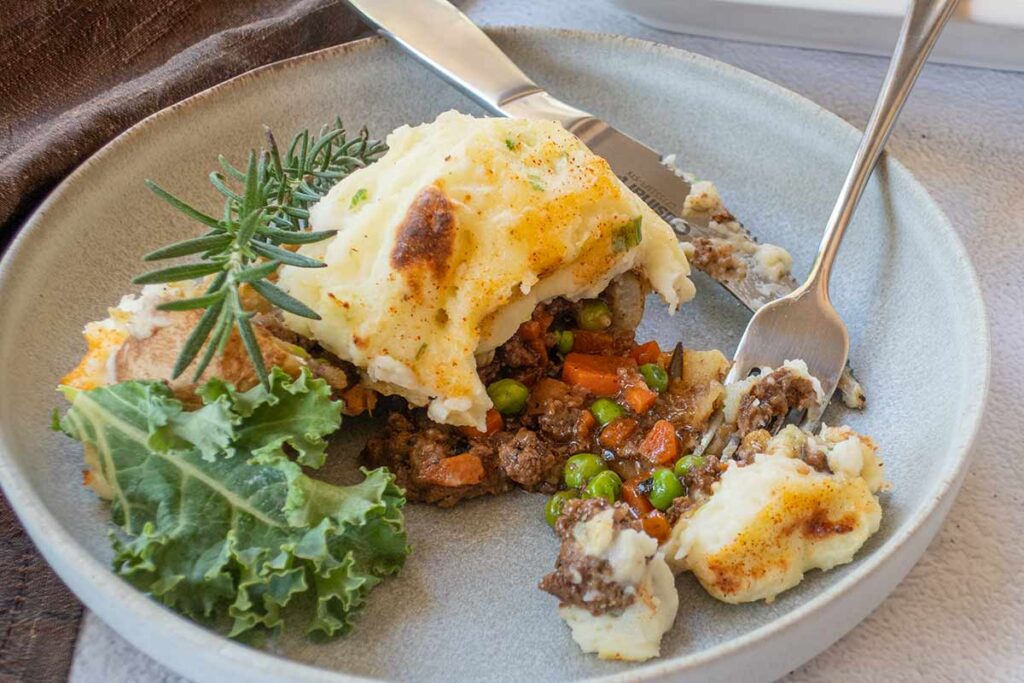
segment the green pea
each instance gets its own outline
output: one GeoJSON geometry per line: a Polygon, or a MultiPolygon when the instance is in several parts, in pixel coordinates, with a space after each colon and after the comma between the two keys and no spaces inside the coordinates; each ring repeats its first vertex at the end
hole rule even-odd
{"type": "Polygon", "coordinates": [[[606,398],[599,398],[590,406],[590,410],[600,425],[604,426],[621,417],[626,413],[625,409],[613,400],[606,398]]]}
{"type": "Polygon", "coordinates": [[[572,351],[574,343],[574,335],[572,331],[568,330],[560,330],[555,332],[556,340],[556,347],[559,353],[565,355],[572,351]]]}
{"type": "Polygon", "coordinates": [[[584,492],[584,498],[603,498],[610,503],[614,503],[618,500],[622,486],[622,482],[619,476],[614,472],[610,470],[605,470],[592,478],[588,483],[584,492]]]}
{"type": "Polygon", "coordinates": [[[675,499],[685,494],[685,489],[673,471],[667,468],[658,468],[653,472],[651,491],[649,495],[650,503],[656,508],[663,511],[669,508],[675,499]]]}
{"type": "Polygon", "coordinates": [[[564,490],[554,493],[548,500],[545,506],[545,517],[547,522],[550,526],[554,527],[567,501],[578,497],[576,490],[564,490]]]}
{"type": "Polygon", "coordinates": [[[651,363],[642,365],[639,370],[649,388],[660,393],[665,391],[668,388],[669,380],[667,372],[659,365],[651,363]]]}
{"type": "Polygon", "coordinates": [[[564,466],[563,479],[567,487],[571,489],[581,489],[595,476],[607,469],[606,464],[600,456],[590,453],[579,453],[569,458],[564,466]]]}
{"type": "Polygon", "coordinates": [[[691,472],[701,469],[705,463],[704,457],[691,454],[682,457],[674,464],[674,474],[680,478],[684,477],[691,472]]]}
{"type": "Polygon", "coordinates": [[[492,383],[487,388],[487,394],[491,399],[496,410],[503,415],[513,415],[521,413],[525,408],[529,395],[529,391],[525,385],[513,379],[505,378],[492,383]]]}
{"type": "Polygon", "coordinates": [[[599,299],[590,299],[582,302],[578,312],[578,322],[580,327],[585,330],[593,331],[605,329],[611,325],[612,321],[611,311],[607,303],[599,299]]]}

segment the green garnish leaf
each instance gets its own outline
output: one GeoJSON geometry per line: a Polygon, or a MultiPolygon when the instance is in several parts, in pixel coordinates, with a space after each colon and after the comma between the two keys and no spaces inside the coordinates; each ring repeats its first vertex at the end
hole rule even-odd
{"type": "Polygon", "coordinates": [[[60,424],[63,431],[96,452],[100,475],[111,489],[113,519],[124,533],[112,536],[115,572],[165,605],[194,618],[208,620],[226,612],[231,620],[231,635],[238,636],[254,630],[280,629],[305,614],[308,632],[329,636],[347,633],[372,588],[402,567],[408,550],[402,510],[405,498],[386,469],[364,471],[365,478],[357,485],[340,487],[310,478],[285,452],[286,444],[311,463],[322,462],[323,439],[340,425],[340,403],[331,400],[328,385],[305,374],[294,380],[275,368],[264,385],[242,393],[219,381],[208,382],[200,391],[205,403],[201,409],[187,413],[162,382],[132,381],[87,391],[66,390],[72,405],[60,424]]]}
{"type": "Polygon", "coordinates": [[[612,243],[613,251],[618,252],[626,251],[639,245],[642,240],[642,216],[639,216],[626,223],[616,229],[612,237],[612,243]]]}
{"type": "Polygon", "coordinates": [[[223,267],[220,263],[196,263],[170,267],[146,273],[131,280],[135,284],[154,284],[174,282],[196,278],[222,271],[223,267]]]}
{"type": "Polygon", "coordinates": [[[540,176],[535,174],[529,174],[527,177],[531,187],[535,190],[541,191],[545,190],[545,185],[544,185],[540,176]]]}
{"type": "Polygon", "coordinates": [[[152,251],[143,257],[143,261],[154,261],[191,255],[221,249],[229,244],[234,239],[231,235],[221,232],[183,241],[173,245],[152,251]]]}
{"type": "Polygon", "coordinates": [[[368,191],[364,188],[359,188],[353,195],[350,202],[350,208],[355,208],[365,201],[368,197],[368,191]]]}
{"type": "Polygon", "coordinates": [[[225,295],[224,290],[219,290],[212,293],[195,298],[181,299],[168,301],[158,305],[157,309],[163,311],[182,311],[200,309],[205,309],[223,299],[225,295]]]}
{"type": "Polygon", "coordinates": [[[505,144],[508,150],[515,151],[518,147],[518,143],[510,138],[505,138],[505,144]]]}
{"type": "Polygon", "coordinates": [[[331,230],[304,232],[296,232],[278,229],[273,227],[268,227],[263,230],[263,233],[274,242],[280,244],[288,244],[292,245],[313,243],[325,240],[337,234],[337,230],[331,230]]]}
{"type": "MultiPolygon", "coordinates": [[[[331,237],[335,231],[310,231],[307,224],[310,206],[324,196],[339,179],[376,161],[387,150],[383,142],[370,139],[366,129],[349,139],[339,118],[331,125],[323,127],[317,136],[304,131],[293,137],[286,154],[282,155],[273,134],[266,129],[267,150],[250,150],[244,172],[221,156],[217,157],[222,170],[209,173],[209,181],[225,201],[220,221],[184,202],[148,179],[145,184],[159,197],[190,218],[212,229],[207,235],[182,241],[150,252],[144,259],[153,260],[199,255],[199,261],[147,273],[133,280],[137,284],[156,284],[216,275],[206,294],[162,310],[217,309],[215,313],[203,316],[179,353],[175,368],[176,377],[202,352],[197,368],[197,377],[208,365],[216,352],[223,350],[233,330],[237,330],[253,366],[265,385],[267,377],[249,319],[236,290],[244,283],[257,283],[273,275],[282,264],[303,268],[324,267],[322,262],[277,246],[315,243],[331,237]]],[[[353,198],[353,206],[367,198],[366,189],[360,189],[353,198]]]]}
{"type": "Polygon", "coordinates": [[[251,283],[253,288],[270,303],[286,311],[298,316],[314,320],[320,320],[321,316],[300,301],[292,297],[268,281],[262,280],[258,280],[251,283]]]}
{"type": "Polygon", "coordinates": [[[270,260],[238,272],[235,276],[236,281],[241,282],[252,282],[263,279],[276,271],[280,264],[280,262],[274,260],[270,260]]]}
{"type": "Polygon", "coordinates": [[[305,268],[316,268],[325,267],[324,263],[297,253],[286,250],[269,243],[263,242],[255,242],[250,245],[253,251],[269,259],[273,259],[285,264],[305,268]]]}

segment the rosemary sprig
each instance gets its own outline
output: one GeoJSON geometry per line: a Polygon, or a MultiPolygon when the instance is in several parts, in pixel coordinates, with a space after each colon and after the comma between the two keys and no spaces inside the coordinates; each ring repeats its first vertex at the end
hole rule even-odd
{"type": "Polygon", "coordinates": [[[207,233],[149,252],[143,260],[152,261],[198,255],[198,261],[148,272],[133,279],[134,284],[165,283],[212,276],[203,296],[163,303],[158,308],[165,311],[201,310],[205,311],[182,346],[172,371],[175,379],[199,357],[194,376],[197,380],[217,353],[223,352],[233,330],[237,330],[261,383],[269,387],[268,374],[250,321],[254,313],[245,309],[238,289],[245,283],[271,304],[301,317],[320,319],[314,311],[269,281],[281,264],[304,268],[324,267],[323,263],[282,247],[316,242],[331,237],[335,231],[308,231],[309,207],[327,193],[332,186],[353,171],[371,164],[387,150],[383,142],[370,139],[365,128],[354,139],[348,139],[340,118],[332,125],[324,126],[316,136],[305,130],[295,135],[283,156],[270,129],[266,127],[267,147],[257,152],[251,149],[244,172],[219,155],[220,170],[209,174],[210,183],[224,198],[223,217],[219,219],[202,212],[146,179],[147,187],[181,213],[207,227],[207,233]]]}

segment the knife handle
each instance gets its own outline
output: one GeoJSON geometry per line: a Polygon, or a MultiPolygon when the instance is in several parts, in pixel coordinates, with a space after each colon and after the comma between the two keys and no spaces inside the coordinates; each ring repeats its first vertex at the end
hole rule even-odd
{"type": "Polygon", "coordinates": [[[571,130],[575,123],[591,118],[588,114],[564,103],[549,95],[517,67],[492,40],[463,13],[446,0],[345,0],[368,23],[490,111],[499,115],[532,118],[555,119],[571,130]]]}

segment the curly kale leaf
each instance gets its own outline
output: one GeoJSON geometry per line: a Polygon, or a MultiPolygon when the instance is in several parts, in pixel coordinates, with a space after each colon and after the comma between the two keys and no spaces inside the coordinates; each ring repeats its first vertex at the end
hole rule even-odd
{"type": "Polygon", "coordinates": [[[115,572],[166,605],[192,617],[209,619],[227,613],[233,623],[231,635],[240,635],[257,628],[283,628],[286,615],[312,604],[307,630],[329,636],[346,633],[373,586],[402,567],[408,551],[402,511],[405,499],[387,469],[364,471],[365,479],[357,485],[341,487],[307,477],[285,449],[298,453],[298,462],[318,466],[324,461],[325,437],[340,425],[340,404],[331,401],[328,386],[304,373],[294,380],[275,368],[268,384],[243,393],[216,379],[202,388],[203,408],[187,412],[161,382],[132,381],[87,391],[66,390],[72,405],[61,422],[62,430],[94,451],[100,474],[111,487],[113,521],[123,529],[126,537],[112,536],[115,572]]]}

